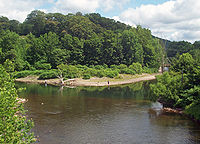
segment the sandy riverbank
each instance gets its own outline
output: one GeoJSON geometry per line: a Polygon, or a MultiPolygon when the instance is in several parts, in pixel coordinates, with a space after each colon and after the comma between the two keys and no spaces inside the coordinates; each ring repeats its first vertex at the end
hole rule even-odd
{"type": "MultiPolygon", "coordinates": [[[[162,73],[157,73],[153,74],[147,74],[135,75],[131,75],[123,74],[119,76],[121,77],[117,79],[115,78],[107,78],[103,77],[103,78],[92,77],[91,79],[87,80],[85,80],[81,78],[76,78],[70,81],[65,80],[65,85],[76,86],[108,86],[108,82],[109,80],[109,85],[117,85],[128,84],[143,81],[152,80],[156,79],[155,75],[159,75],[162,73]]],[[[28,76],[28,77],[16,79],[17,82],[32,83],[45,84],[45,80],[38,80],[38,77],[36,76],[28,76]]],[[[47,84],[52,85],[60,85],[60,80],[58,79],[48,79],[50,80],[46,80],[47,84]]]]}

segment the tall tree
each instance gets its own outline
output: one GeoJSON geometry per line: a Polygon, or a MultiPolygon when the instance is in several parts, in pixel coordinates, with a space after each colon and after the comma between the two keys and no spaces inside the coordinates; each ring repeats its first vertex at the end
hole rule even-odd
{"type": "MultiPolygon", "coordinates": [[[[35,10],[31,12],[27,17],[24,23],[23,23],[26,27],[26,25],[33,26],[30,28],[32,28],[30,32],[31,32],[38,37],[42,34],[46,33],[44,31],[44,30],[46,18],[45,17],[46,14],[44,12],[37,10],[35,10]]],[[[23,32],[24,34],[28,34],[27,32],[23,32]]]]}

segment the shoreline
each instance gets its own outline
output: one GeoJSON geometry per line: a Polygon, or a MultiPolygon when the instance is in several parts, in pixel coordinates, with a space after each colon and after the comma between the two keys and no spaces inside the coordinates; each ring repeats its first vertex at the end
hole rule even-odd
{"type": "MultiPolygon", "coordinates": [[[[47,85],[60,86],[95,86],[99,87],[104,86],[109,86],[120,85],[134,83],[142,81],[155,80],[157,75],[161,75],[163,73],[155,73],[153,74],[149,74],[131,75],[119,75],[123,77],[123,79],[107,78],[102,78],[92,77],[91,79],[87,80],[85,80],[81,78],[69,79],[64,81],[64,85],[61,85],[60,79],[47,79],[46,82],[47,85]],[[108,83],[109,81],[109,85],[108,83]]],[[[35,76],[28,76],[28,77],[16,79],[15,81],[18,82],[28,83],[45,84],[45,80],[40,80],[36,79],[39,77],[35,76]]]]}

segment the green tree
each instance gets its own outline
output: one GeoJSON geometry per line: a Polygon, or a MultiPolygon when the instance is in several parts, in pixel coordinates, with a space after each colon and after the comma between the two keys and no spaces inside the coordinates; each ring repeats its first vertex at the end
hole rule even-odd
{"type": "Polygon", "coordinates": [[[97,35],[93,35],[91,39],[87,40],[84,42],[84,46],[83,48],[85,57],[84,58],[84,63],[87,64],[91,65],[95,65],[99,64],[102,59],[101,58],[102,41],[101,38],[100,39],[97,35]]]}
{"type": "Polygon", "coordinates": [[[143,61],[143,52],[142,45],[139,43],[137,33],[133,32],[135,31],[129,30],[125,30],[124,32],[123,30],[122,37],[123,54],[124,55],[123,62],[125,64],[130,65],[134,62],[140,62],[142,65],[143,61]]]}
{"type": "MultiPolygon", "coordinates": [[[[29,25],[33,26],[30,28],[32,28],[30,32],[31,32],[35,35],[37,36],[35,37],[39,37],[40,35],[45,33],[44,30],[46,20],[45,16],[47,15],[45,13],[39,10],[35,10],[33,11],[29,14],[28,15],[24,23],[25,25],[29,25]]],[[[26,34],[28,34],[27,32],[26,34]]]]}
{"type": "Polygon", "coordinates": [[[179,56],[177,57],[179,58],[174,59],[174,63],[173,61],[171,69],[176,72],[180,72],[187,73],[191,72],[194,67],[195,61],[192,56],[192,55],[189,54],[189,53],[185,53],[179,56]]]}
{"type": "Polygon", "coordinates": [[[40,49],[41,49],[43,54],[44,54],[43,58],[46,62],[51,64],[53,68],[56,68],[57,64],[56,59],[55,57],[59,55],[57,55],[58,49],[62,48],[61,47],[60,41],[58,35],[54,34],[56,33],[49,32],[48,34],[44,34],[44,35],[39,37],[39,39],[40,49]]]}
{"type": "Polygon", "coordinates": [[[9,19],[7,17],[1,16],[0,19],[0,30],[9,30],[9,25],[10,27],[9,23],[9,19]]]}
{"type": "Polygon", "coordinates": [[[176,55],[177,54],[182,55],[180,54],[186,53],[193,49],[193,46],[190,42],[182,41],[177,42],[173,41],[174,42],[170,42],[166,49],[167,55],[169,57],[175,57],[176,55]]]}
{"type": "Polygon", "coordinates": [[[33,126],[33,122],[31,120],[27,120],[23,106],[23,104],[19,102],[17,92],[18,94],[18,92],[15,87],[14,81],[8,72],[6,72],[6,71],[2,65],[0,65],[0,143],[6,143],[4,144],[13,143],[27,144],[30,143],[35,142],[34,134],[30,132],[30,131],[33,126]]]}
{"type": "Polygon", "coordinates": [[[2,31],[1,35],[0,46],[0,63],[6,62],[4,61],[7,59],[11,60],[13,61],[15,65],[15,69],[18,70],[23,70],[27,62],[25,61],[26,57],[26,53],[28,46],[26,42],[23,37],[21,37],[17,34],[14,32],[6,31],[2,31]]]}
{"type": "Polygon", "coordinates": [[[198,110],[200,106],[199,104],[200,102],[200,83],[199,85],[200,77],[200,68],[196,62],[188,52],[177,57],[172,63],[172,68],[170,73],[164,73],[164,74],[157,77],[157,83],[155,84],[150,85],[152,92],[153,96],[155,96],[155,100],[158,100],[164,104],[164,106],[175,108],[181,108],[185,111],[184,112],[198,120],[200,120],[200,111],[198,110]],[[183,72],[181,76],[181,71],[183,72]]]}

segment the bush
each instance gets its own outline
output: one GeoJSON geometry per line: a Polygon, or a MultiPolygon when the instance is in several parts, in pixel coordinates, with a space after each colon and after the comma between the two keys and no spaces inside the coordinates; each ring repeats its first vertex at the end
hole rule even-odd
{"type": "Polygon", "coordinates": [[[35,64],[35,68],[39,70],[50,70],[51,68],[51,64],[47,63],[43,63],[39,61],[40,62],[36,62],[35,64]]]}
{"type": "Polygon", "coordinates": [[[14,74],[14,78],[22,78],[26,77],[30,75],[34,75],[34,71],[30,71],[26,70],[25,71],[15,72],[14,74]]]}
{"type": "Polygon", "coordinates": [[[45,70],[35,70],[34,72],[33,70],[33,75],[37,75],[38,76],[47,71],[45,70]]]}
{"type": "Polygon", "coordinates": [[[104,70],[98,70],[96,74],[97,77],[101,78],[105,76],[106,76],[104,70]]]}
{"type": "Polygon", "coordinates": [[[190,104],[191,105],[186,106],[186,111],[185,109],[186,114],[187,114],[195,118],[195,119],[200,120],[200,113],[199,108],[200,110],[200,104],[196,103],[198,102],[194,102],[190,104]]]}
{"type": "Polygon", "coordinates": [[[127,68],[123,69],[122,69],[120,73],[123,74],[132,74],[133,75],[137,73],[131,69],[127,68]]]}
{"type": "Polygon", "coordinates": [[[62,71],[62,72],[65,79],[68,78],[76,78],[80,77],[82,72],[75,66],[71,65],[66,65],[62,64],[57,67],[62,71]]]}
{"type": "Polygon", "coordinates": [[[88,68],[84,73],[84,74],[88,74],[92,76],[97,76],[97,70],[92,68],[88,68]]]}
{"type": "Polygon", "coordinates": [[[131,63],[133,64],[129,66],[130,69],[134,71],[138,74],[141,74],[142,72],[142,65],[141,64],[137,62],[138,63],[131,63]]]}
{"type": "Polygon", "coordinates": [[[84,74],[83,77],[83,79],[90,79],[91,76],[88,74],[84,74]]]}
{"type": "Polygon", "coordinates": [[[143,73],[151,73],[149,74],[153,73],[157,73],[158,71],[158,69],[156,68],[151,68],[143,67],[143,73]]]}
{"type": "Polygon", "coordinates": [[[116,71],[105,71],[106,77],[113,78],[119,75],[120,74],[116,71]]]}
{"type": "Polygon", "coordinates": [[[107,64],[103,64],[103,66],[105,69],[109,67],[108,66],[107,64]]]}
{"type": "Polygon", "coordinates": [[[45,72],[40,75],[38,79],[44,80],[45,79],[50,79],[57,78],[57,75],[55,71],[48,71],[50,72],[45,72]]]}
{"type": "Polygon", "coordinates": [[[119,68],[118,67],[117,65],[116,65],[111,65],[110,68],[114,70],[119,68]]]}
{"type": "Polygon", "coordinates": [[[128,67],[124,64],[119,64],[121,65],[117,66],[119,70],[120,69],[121,70],[126,68],[128,67]]]}
{"type": "Polygon", "coordinates": [[[86,70],[89,68],[85,65],[81,65],[79,64],[75,66],[79,69],[86,70]]]}
{"type": "Polygon", "coordinates": [[[100,70],[105,68],[101,65],[97,65],[96,64],[95,69],[100,70]]]}

